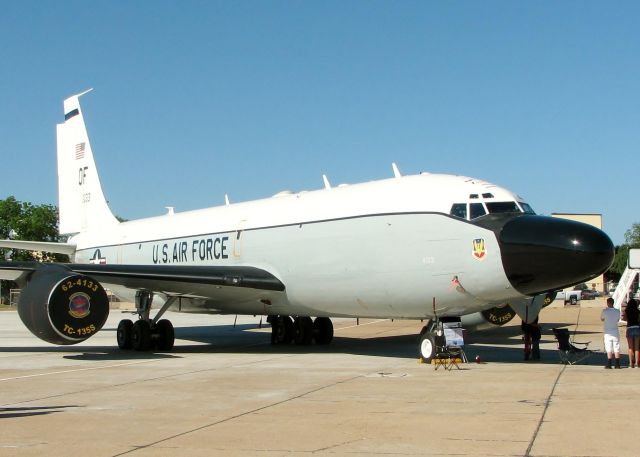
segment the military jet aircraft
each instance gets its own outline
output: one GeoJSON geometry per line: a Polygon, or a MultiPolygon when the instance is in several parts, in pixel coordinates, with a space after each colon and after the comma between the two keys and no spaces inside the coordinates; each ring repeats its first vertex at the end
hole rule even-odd
{"type": "Polygon", "coordinates": [[[64,253],[70,255],[71,263],[0,262],[0,277],[17,281],[23,288],[18,307],[20,318],[33,334],[53,344],[75,344],[99,332],[110,312],[105,287],[122,299],[135,302],[138,319],[120,321],[116,338],[121,349],[170,351],[175,341],[172,322],[161,318],[167,310],[195,313],[220,313],[268,316],[273,344],[329,344],[333,336],[332,317],[413,319],[427,321],[418,343],[419,356],[427,362],[434,356],[434,323],[441,319],[462,319],[462,325],[505,324],[516,312],[523,318],[534,319],[552,291],[589,280],[607,270],[615,252],[610,238],[597,228],[577,222],[536,215],[528,203],[509,190],[476,178],[443,174],[402,175],[394,164],[392,178],[358,184],[332,186],[324,176],[324,187],[314,191],[282,192],[266,199],[230,204],[194,211],[176,212],[172,209],[162,216],[122,222],[115,218],[105,200],[79,101],[82,93],[64,100],[64,121],[56,127],[59,189],[59,231],[69,236],[67,243],[47,243],[18,240],[0,240],[0,247],[64,253]]]}

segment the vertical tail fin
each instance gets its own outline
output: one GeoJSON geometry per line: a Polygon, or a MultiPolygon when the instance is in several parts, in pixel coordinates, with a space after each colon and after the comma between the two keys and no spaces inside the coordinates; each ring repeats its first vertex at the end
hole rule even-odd
{"type": "Polygon", "coordinates": [[[94,228],[104,228],[118,223],[109,208],[104,196],[101,186],[78,98],[89,91],[64,99],[65,122],[57,125],[57,150],[60,230],[60,234],[74,234],[94,228]]]}

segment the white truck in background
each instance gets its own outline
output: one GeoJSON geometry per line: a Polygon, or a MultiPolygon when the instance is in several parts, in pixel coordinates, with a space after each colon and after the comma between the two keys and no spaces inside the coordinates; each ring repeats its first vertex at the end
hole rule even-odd
{"type": "Polygon", "coordinates": [[[574,306],[580,302],[581,298],[582,290],[559,290],[556,295],[555,300],[563,300],[565,305],[569,304],[574,306]]]}

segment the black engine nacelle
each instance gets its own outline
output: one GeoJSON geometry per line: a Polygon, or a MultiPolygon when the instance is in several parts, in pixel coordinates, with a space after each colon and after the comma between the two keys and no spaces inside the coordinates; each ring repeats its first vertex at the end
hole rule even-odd
{"type": "Polygon", "coordinates": [[[107,319],[109,311],[109,301],[105,290],[98,282],[87,276],[74,273],[61,265],[49,264],[42,264],[27,278],[27,282],[22,290],[18,304],[18,313],[25,326],[36,336],[49,343],[65,345],[75,344],[84,341],[101,329],[107,319]]]}
{"type": "Polygon", "coordinates": [[[526,299],[517,303],[506,304],[468,315],[462,316],[461,320],[464,328],[470,330],[483,330],[502,326],[508,323],[519,314],[523,321],[526,317],[528,322],[530,322],[537,317],[541,309],[552,303],[556,296],[556,292],[547,292],[526,299]]]}
{"type": "Polygon", "coordinates": [[[475,313],[467,315],[461,317],[462,324],[464,328],[471,331],[480,330],[484,330],[501,326],[506,324],[512,320],[516,315],[516,313],[510,305],[506,304],[502,306],[495,307],[475,313]]]}

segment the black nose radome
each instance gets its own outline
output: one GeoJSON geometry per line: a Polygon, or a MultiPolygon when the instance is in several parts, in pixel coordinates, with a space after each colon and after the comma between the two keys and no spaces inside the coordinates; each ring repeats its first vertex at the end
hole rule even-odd
{"type": "Polygon", "coordinates": [[[614,247],[609,237],[602,231],[592,226],[575,221],[535,215],[526,215],[509,220],[504,226],[498,236],[503,264],[507,277],[515,289],[526,295],[532,295],[550,290],[559,289],[588,280],[601,274],[609,268],[614,258],[614,247]]]}

